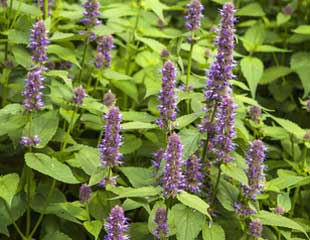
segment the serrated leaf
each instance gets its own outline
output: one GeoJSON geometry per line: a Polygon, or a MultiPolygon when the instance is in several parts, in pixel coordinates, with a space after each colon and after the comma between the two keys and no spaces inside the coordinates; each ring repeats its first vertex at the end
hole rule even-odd
{"type": "Polygon", "coordinates": [[[173,216],[175,220],[176,230],[176,235],[178,240],[195,240],[201,230],[205,220],[205,216],[197,211],[193,210],[192,209],[181,204],[177,204],[172,207],[171,211],[173,216]]]}
{"type": "Polygon", "coordinates": [[[261,78],[259,83],[262,84],[268,84],[281,77],[283,77],[291,73],[292,71],[293,70],[288,67],[282,66],[272,66],[272,67],[265,69],[263,74],[262,78],[261,78]]]}
{"type": "Polygon", "coordinates": [[[144,3],[144,8],[147,9],[151,9],[161,20],[165,22],[164,16],[163,15],[163,11],[168,8],[165,4],[162,3],[158,0],[145,0],[144,3]]]}
{"type": "Polygon", "coordinates": [[[55,54],[56,55],[60,58],[66,61],[67,61],[71,62],[79,67],[80,67],[78,60],[76,59],[74,51],[68,48],[63,47],[55,44],[52,44],[48,45],[47,53],[51,54],[55,54]]]}
{"type": "Polygon", "coordinates": [[[133,187],[138,187],[149,186],[154,184],[156,180],[154,178],[154,173],[152,169],[139,167],[121,167],[119,168],[128,179],[129,180],[133,187]]]}
{"type": "Polygon", "coordinates": [[[159,187],[155,187],[150,186],[146,187],[136,188],[116,187],[112,187],[108,189],[106,190],[108,190],[120,196],[117,197],[112,198],[114,199],[124,198],[131,197],[147,197],[159,195],[161,191],[161,188],[159,187]]]}
{"type": "Polygon", "coordinates": [[[11,207],[12,201],[16,193],[19,182],[20,179],[18,174],[14,173],[10,174],[9,174],[2,176],[0,176],[0,197],[6,201],[9,207],[11,207]]]}
{"type": "Polygon", "coordinates": [[[299,25],[296,29],[292,30],[294,32],[298,34],[309,35],[310,35],[310,25],[299,25]]]}
{"type": "Polygon", "coordinates": [[[241,8],[241,9],[237,11],[236,15],[239,16],[247,16],[260,17],[265,16],[265,13],[262,8],[260,4],[256,3],[251,3],[247,5],[241,8]]]}
{"type": "Polygon", "coordinates": [[[101,166],[100,161],[100,157],[99,150],[96,148],[91,147],[84,145],[82,149],[75,155],[75,159],[76,159],[79,161],[84,172],[91,176],[96,170],[97,168],[101,166]]]}
{"type": "Polygon", "coordinates": [[[222,164],[221,167],[223,173],[230,177],[231,177],[236,180],[245,185],[248,185],[248,180],[246,175],[243,169],[240,168],[236,166],[232,163],[228,163],[230,164],[222,164]]]}
{"type": "Polygon", "coordinates": [[[158,128],[158,126],[154,124],[142,122],[127,122],[129,123],[124,123],[120,126],[122,126],[122,130],[126,130],[143,129],[151,129],[158,128]]]}
{"type": "Polygon", "coordinates": [[[41,173],[49,176],[57,180],[65,183],[74,184],[80,183],[80,181],[76,179],[71,170],[66,164],[62,163],[54,158],[50,158],[50,157],[44,154],[40,153],[26,153],[25,155],[25,159],[27,166],[41,173]]]}
{"type": "Polygon", "coordinates": [[[207,216],[208,216],[209,219],[211,219],[211,217],[208,212],[209,205],[199,197],[195,195],[185,192],[187,191],[183,191],[177,195],[177,199],[182,203],[187,206],[192,208],[207,216]]]}
{"type": "Polygon", "coordinates": [[[192,114],[184,115],[176,119],[176,127],[177,129],[181,129],[187,126],[193,122],[198,118],[197,114],[193,113],[192,114]]]}
{"type": "Polygon", "coordinates": [[[184,130],[180,131],[179,135],[181,139],[181,143],[182,143],[184,147],[183,152],[183,157],[184,159],[188,159],[191,155],[197,151],[200,142],[201,136],[200,132],[196,129],[182,129],[184,130]]]}
{"type": "Polygon", "coordinates": [[[247,81],[250,88],[252,97],[255,98],[256,89],[259,82],[263,74],[264,66],[261,60],[257,58],[253,57],[245,57],[240,61],[241,70],[247,81]]]}
{"type": "Polygon", "coordinates": [[[294,53],[291,58],[291,67],[298,75],[301,80],[302,84],[304,88],[304,96],[306,96],[310,91],[310,83],[309,79],[310,73],[310,52],[296,52],[298,53],[294,53]]]}
{"type": "Polygon", "coordinates": [[[152,49],[154,51],[160,54],[162,51],[162,50],[166,49],[165,45],[164,45],[158,41],[151,38],[147,38],[139,37],[137,35],[137,40],[138,40],[142,42],[152,49]]]}
{"type": "Polygon", "coordinates": [[[41,240],[72,240],[69,236],[61,232],[57,231],[55,232],[48,233],[47,235],[43,236],[45,237],[41,240]]]}
{"type": "Polygon", "coordinates": [[[27,4],[20,1],[14,0],[16,1],[13,1],[12,9],[19,12],[33,16],[37,17],[41,16],[41,12],[40,9],[32,5],[27,4]]]}
{"type": "Polygon", "coordinates": [[[102,228],[103,228],[103,224],[102,222],[98,220],[93,220],[95,221],[85,221],[83,224],[83,225],[88,232],[93,235],[95,239],[98,239],[98,237],[100,233],[102,228]]]}
{"type": "Polygon", "coordinates": [[[218,224],[214,222],[209,225],[209,222],[206,222],[202,230],[202,232],[203,240],[225,240],[225,233],[222,227],[218,224]]]}

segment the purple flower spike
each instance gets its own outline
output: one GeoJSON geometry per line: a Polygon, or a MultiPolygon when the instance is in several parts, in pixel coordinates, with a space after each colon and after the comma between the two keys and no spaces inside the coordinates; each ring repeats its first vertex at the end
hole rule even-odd
{"type": "Polygon", "coordinates": [[[200,162],[200,159],[194,154],[187,160],[186,164],[185,179],[186,185],[185,183],[187,190],[188,190],[194,193],[199,193],[201,190],[203,175],[201,171],[202,166],[200,162]]]}
{"type": "Polygon", "coordinates": [[[107,185],[116,186],[117,184],[117,180],[118,176],[109,176],[111,177],[106,177],[101,180],[98,184],[98,186],[103,188],[107,186],[107,185]]]}
{"type": "Polygon", "coordinates": [[[244,217],[250,216],[256,213],[256,211],[255,211],[249,207],[239,202],[236,202],[234,205],[234,209],[237,215],[244,217]]]}
{"type": "Polygon", "coordinates": [[[111,59],[112,59],[111,55],[111,51],[114,47],[113,43],[114,41],[112,35],[106,35],[108,36],[103,36],[98,38],[97,43],[98,41],[98,45],[97,52],[95,66],[98,68],[104,67],[107,68],[111,65],[111,59]]]}
{"type": "Polygon", "coordinates": [[[182,172],[182,168],[183,162],[182,163],[183,149],[183,145],[182,145],[179,137],[176,133],[172,133],[169,137],[168,141],[168,145],[165,154],[166,165],[164,170],[164,174],[162,178],[163,194],[167,199],[170,195],[174,198],[176,197],[177,193],[181,192],[184,188],[184,184],[185,180],[182,172]]]}
{"type": "Polygon", "coordinates": [[[261,115],[262,115],[262,111],[260,107],[256,106],[252,106],[249,110],[249,116],[252,121],[256,123],[259,123],[261,115]]]}
{"type": "Polygon", "coordinates": [[[285,209],[283,207],[279,206],[278,205],[275,209],[274,207],[274,213],[279,215],[283,215],[285,213],[285,209]]]}
{"type": "Polygon", "coordinates": [[[256,219],[252,220],[249,224],[249,229],[250,233],[253,237],[260,238],[262,234],[263,226],[260,220],[259,219],[256,219]]]}
{"type": "Polygon", "coordinates": [[[120,134],[122,116],[118,107],[114,106],[110,107],[109,111],[104,117],[106,122],[105,129],[105,133],[101,143],[99,147],[99,150],[101,154],[101,162],[103,166],[105,166],[112,167],[121,165],[122,163],[121,161],[122,155],[119,151],[119,147],[121,146],[122,142],[122,138],[120,134]]]}
{"type": "Polygon", "coordinates": [[[47,48],[48,43],[49,45],[49,41],[47,38],[47,33],[45,25],[43,21],[42,20],[38,20],[34,25],[34,26],[31,32],[30,39],[29,47],[32,51],[32,60],[36,63],[42,63],[48,60],[48,58],[46,54],[47,48]]]}
{"type": "Polygon", "coordinates": [[[265,167],[263,163],[265,159],[265,154],[266,148],[261,140],[254,140],[251,144],[249,151],[248,149],[247,159],[247,163],[248,167],[246,170],[247,175],[249,184],[249,188],[248,186],[242,186],[244,190],[245,195],[250,199],[251,199],[255,200],[257,195],[258,194],[262,191],[264,190],[264,185],[261,183],[263,179],[264,181],[264,175],[263,171],[265,167]]]}
{"type": "Polygon", "coordinates": [[[233,98],[229,96],[225,96],[219,106],[218,113],[221,116],[218,116],[218,127],[217,136],[215,137],[215,141],[217,145],[216,156],[216,161],[218,162],[222,161],[227,163],[233,160],[231,156],[231,152],[235,149],[235,145],[233,142],[233,138],[235,137],[234,122],[234,115],[235,117],[234,111],[236,107],[235,106],[233,98]]]}
{"type": "Polygon", "coordinates": [[[202,12],[204,9],[203,5],[201,4],[200,0],[193,0],[186,6],[188,7],[188,11],[186,16],[185,17],[186,21],[185,26],[189,31],[193,31],[199,29],[201,25],[201,19],[205,16],[203,16],[202,12]]]}
{"type": "MultiPolygon", "coordinates": [[[[46,18],[45,13],[44,0],[40,0],[40,8],[43,14],[43,16],[45,16],[46,18]]],[[[48,0],[48,16],[51,16],[51,10],[52,0],[48,0]]]]}
{"type": "Polygon", "coordinates": [[[160,111],[160,119],[155,122],[164,130],[169,130],[170,128],[170,121],[174,121],[176,118],[176,99],[175,94],[176,76],[177,74],[176,69],[173,63],[169,60],[164,64],[164,65],[162,69],[162,84],[159,99],[162,103],[158,107],[160,111]]]}
{"type": "Polygon", "coordinates": [[[114,105],[116,98],[115,94],[111,92],[113,91],[109,90],[108,92],[104,94],[103,101],[104,105],[108,107],[110,107],[114,105]]]}
{"type": "Polygon", "coordinates": [[[73,98],[74,103],[75,103],[80,106],[84,103],[83,102],[84,99],[87,95],[83,87],[81,86],[80,86],[74,89],[74,91],[75,96],[73,98]]]}
{"type": "Polygon", "coordinates": [[[164,149],[160,149],[153,154],[154,160],[152,160],[152,164],[156,170],[159,170],[161,163],[161,162],[164,157],[165,150],[164,149]]]}
{"type": "Polygon", "coordinates": [[[128,231],[129,226],[128,225],[127,219],[124,215],[124,211],[122,207],[121,207],[117,205],[111,210],[111,212],[105,224],[106,232],[107,230],[107,236],[103,239],[106,240],[128,240],[129,238],[126,234],[128,231]]]}
{"type": "Polygon", "coordinates": [[[27,78],[25,81],[25,87],[23,93],[22,91],[22,96],[24,96],[24,98],[23,103],[26,110],[30,112],[38,110],[44,106],[44,104],[42,100],[42,94],[41,90],[44,89],[43,83],[44,79],[42,75],[42,68],[37,68],[32,70],[27,74],[27,78]]]}
{"type": "Polygon", "coordinates": [[[91,197],[92,189],[86,184],[82,184],[79,190],[79,198],[81,203],[87,203],[91,197]]]}
{"type": "Polygon", "coordinates": [[[101,22],[98,18],[100,15],[99,9],[100,7],[99,2],[96,0],[87,0],[83,5],[84,9],[85,9],[83,13],[84,17],[81,22],[89,28],[91,28],[97,25],[101,24],[101,22]]]}
{"type": "Polygon", "coordinates": [[[153,232],[157,240],[161,240],[165,239],[165,240],[169,238],[167,238],[168,232],[167,216],[167,212],[166,209],[162,208],[158,208],[156,212],[154,222],[155,220],[156,226],[156,227],[153,232]]]}

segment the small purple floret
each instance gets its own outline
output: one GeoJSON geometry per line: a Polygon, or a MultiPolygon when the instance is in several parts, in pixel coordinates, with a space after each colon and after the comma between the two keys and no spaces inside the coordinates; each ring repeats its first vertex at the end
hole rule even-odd
{"type": "Polygon", "coordinates": [[[32,147],[38,145],[40,143],[40,139],[38,135],[34,135],[33,137],[29,137],[23,136],[21,137],[20,144],[26,147],[32,147]]]}
{"type": "Polygon", "coordinates": [[[104,67],[106,68],[110,67],[112,58],[111,55],[111,51],[114,47],[113,43],[114,41],[112,35],[108,35],[106,36],[98,37],[97,40],[98,45],[97,49],[97,53],[96,57],[95,66],[98,68],[104,67]]]}
{"type": "Polygon", "coordinates": [[[186,164],[185,179],[185,183],[186,189],[194,193],[199,193],[201,190],[203,175],[201,171],[202,166],[200,162],[200,159],[195,155],[197,154],[193,154],[187,161],[186,164]]]}
{"type": "Polygon", "coordinates": [[[259,219],[256,219],[252,220],[249,224],[249,229],[250,233],[253,237],[260,238],[262,234],[263,228],[263,226],[260,220],[259,219]]]}
{"type": "Polygon", "coordinates": [[[81,86],[77,87],[74,90],[74,95],[73,99],[74,103],[75,103],[80,106],[84,103],[83,102],[84,99],[87,95],[83,87],[81,86]]]}
{"type": "Polygon", "coordinates": [[[47,33],[44,21],[40,20],[38,20],[34,25],[32,31],[31,31],[29,47],[32,51],[32,60],[36,63],[41,63],[45,62],[49,59],[48,58],[46,54],[47,48],[48,43],[49,45],[49,41],[47,38],[47,33]]]}
{"type": "Polygon", "coordinates": [[[100,6],[98,1],[96,0],[87,0],[87,1],[83,3],[84,11],[83,13],[84,17],[81,22],[89,28],[91,28],[102,23],[101,22],[98,18],[100,16],[100,12],[99,10],[100,6]]]}
{"type": "Polygon", "coordinates": [[[202,11],[205,9],[199,0],[193,0],[187,5],[188,9],[187,14],[185,17],[186,21],[185,26],[189,31],[193,31],[199,29],[201,25],[201,20],[204,16],[203,17],[202,11]]]}
{"type": "Polygon", "coordinates": [[[80,186],[79,193],[79,198],[81,203],[87,203],[91,197],[92,190],[87,184],[83,184],[80,186]]]}
{"type": "Polygon", "coordinates": [[[156,226],[153,233],[157,240],[162,240],[167,239],[168,231],[167,216],[167,212],[165,208],[158,208],[156,212],[154,222],[155,220],[156,226]]]}

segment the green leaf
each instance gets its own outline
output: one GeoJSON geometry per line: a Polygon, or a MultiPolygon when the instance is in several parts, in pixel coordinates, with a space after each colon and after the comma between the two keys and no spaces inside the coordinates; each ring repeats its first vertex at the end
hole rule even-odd
{"type": "Polygon", "coordinates": [[[265,69],[263,74],[262,78],[261,78],[259,83],[262,84],[268,84],[281,77],[283,77],[291,73],[292,71],[293,70],[288,67],[282,66],[272,66],[272,67],[265,69]]]}
{"type": "Polygon", "coordinates": [[[298,75],[301,80],[302,83],[304,88],[304,96],[306,96],[310,91],[310,83],[309,79],[310,73],[310,52],[296,52],[298,53],[294,53],[291,58],[291,67],[298,75]]]}
{"type": "Polygon", "coordinates": [[[28,44],[29,38],[29,33],[27,32],[25,32],[13,29],[14,30],[10,30],[8,34],[8,39],[11,43],[22,44],[28,44]]]}
{"type": "Polygon", "coordinates": [[[229,211],[234,211],[234,205],[238,200],[239,192],[238,188],[233,185],[225,180],[223,179],[220,180],[217,197],[223,207],[229,211]]]}
{"type": "Polygon", "coordinates": [[[62,163],[54,158],[50,158],[50,157],[44,154],[40,153],[25,153],[25,158],[27,166],[41,173],[49,176],[57,180],[65,183],[74,184],[80,183],[81,182],[77,180],[73,174],[71,170],[66,164],[62,163]]]}
{"type": "Polygon", "coordinates": [[[225,233],[222,227],[218,224],[214,222],[210,225],[209,226],[209,222],[206,222],[202,230],[202,232],[203,240],[225,240],[225,233]]]}
{"type": "Polygon", "coordinates": [[[135,121],[149,123],[154,122],[157,118],[153,116],[146,112],[141,112],[131,111],[125,112],[127,111],[122,111],[123,119],[123,121],[135,121]]]}
{"type": "Polygon", "coordinates": [[[209,205],[199,197],[195,195],[187,193],[186,191],[183,191],[177,195],[177,199],[182,203],[187,206],[192,208],[207,216],[208,216],[209,219],[211,219],[211,217],[208,212],[209,205]]]}
{"type": "Polygon", "coordinates": [[[187,126],[196,120],[198,117],[196,113],[191,113],[193,114],[184,115],[176,119],[176,127],[177,129],[181,129],[187,126]]]}
{"type": "Polygon", "coordinates": [[[297,125],[296,123],[292,122],[289,120],[275,117],[271,115],[268,115],[274,120],[288,132],[294,135],[299,139],[303,139],[304,135],[305,135],[306,131],[297,125]]]}
{"type": "Polygon", "coordinates": [[[181,143],[182,143],[184,147],[183,154],[183,159],[187,159],[193,154],[196,152],[199,146],[201,135],[198,129],[184,129],[180,131],[179,135],[181,139],[181,143]]]}
{"type": "Polygon", "coordinates": [[[296,29],[292,30],[294,32],[298,34],[309,35],[310,35],[310,25],[299,25],[296,29]]]}
{"type": "Polygon", "coordinates": [[[75,155],[75,159],[79,161],[84,172],[91,176],[96,170],[97,168],[101,166],[100,161],[100,155],[98,149],[84,145],[82,149],[75,155]]]}
{"type": "Polygon", "coordinates": [[[257,46],[254,51],[257,52],[280,52],[284,53],[286,52],[290,52],[290,50],[280,48],[269,45],[259,45],[261,46],[257,46]]]}
{"type": "Polygon", "coordinates": [[[277,206],[282,207],[285,209],[285,213],[286,212],[290,211],[291,207],[291,200],[289,194],[289,192],[285,192],[280,194],[277,196],[277,206]]]}
{"type": "Polygon", "coordinates": [[[137,36],[136,35],[137,39],[138,40],[142,42],[152,49],[154,51],[160,54],[162,51],[162,50],[166,49],[165,45],[164,45],[156,40],[149,38],[145,38],[137,36]]]}
{"type": "Polygon", "coordinates": [[[123,154],[129,154],[134,152],[139,149],[142,145],[142,143],[143,143],[141,139],[132,134],[124,134],[123,137],[124,141],[123,139],[124,144],[120,147],[120,152],[123,154]]]}
{"type": "Polygon", "coordinates": [[[265,29],[263,24],[261,23],[257,23],[248,29],[243,37],[239,38],[242,40],[244,46],[248,52],[250,52],[255,51],[257,47],[261,45],[264,41],[265,37],[265,29]]]}
{"type": "Polygon", "coordinates": [[[129,232],[130,238],[131,239],[140,240],[153,239],[151,234],[150,233],[148,229],[148,227],[147,223],[143,222],[137,222],[130,224],[129,232]]]}
{"type": "Polygon", "coordinates": [[[54,32],[52,37],[49,39],[52,41],[61,41],[59,40],[63,41],[68,40],[75,36],[73,33],[69,33],[57,32],[58,31],[54,32]]]}
{"type": "Polygon", "coordinates": [[[168,8],[165,4],[163,4],[158,0],[145,0],[144,3],[144,7],[146,10],[151,9],[161,20],[165,22],[164,16],[163,15],[163,11],[168,8]]]}
{"type": "Polygon", "coordinates": [[[239,16],[247,16],[260,17],[265,16],[265,13],[262,8],[260,4],[256,3],[252,3],[243,7],[239,10],[237,11],[236,15],[239,16]]]}
{"type": "Polygon", "coordinates": [[[116,187],[111,187],[106,190],[108,190],[120,196],[116,197],[112,198],[114,199],[124,198],[131,197],[149,197],[159,195],[161,192],[161,188],[159,187],[155,187],[150,186],[146,187],[136,188],[116,187]]]}
{"type": "Polygon", "coordinates": [[[113,71],[109,69],[105,69],[104,74],[103,74],[105,78],[115,80],[119,80],[117,81],[124,80],[132,80],[132,77],[129,76],[125,74],[113,71]]]}
{"type": "Polygon", "coordinates": [[[51,232],[44,236],[45,237],[41,240],[71,240],[71,238],[67,235],[61,232],[57,231],[55,232],[51,232]]]}
{"type": "Polygon", "coordinates": [[[171,211],[173,216],[175,220],[176,230],[176,235],[178,240],[195,240],[201,230],[203,225],[205,221],[205,216],[202,214],[196,211],[181,204],[177,204],[172,207],[171,211]]]}
{"type": "Polygon", "coordinates": [[[19,182],[20,179],[18,174],[14,173],[10,174],[9,174],[2,176],[0,176],[0,197],[6,201],[9,207],[11,207],[12,201],[16,193],[19,182]]]}
{"type": "Polygon", "coordinates": [[[276,21],[278,26],[279,26],[287,22],[291,19],[291,16],[289,15],[284,14],[281,12],[280,11],[277,15],[276,21]]]}
{"type": "MultiPolygon", "coordinates": [[[[38,148],[44,148],[54,136],[58,128],[58,122],[59,120],[56,111],[49,111],[35,117],[32,121],[31,125],[32,129],[31,131],[32,135],[38,135],[40,139],[40,143],[35,147],[38,148]]],[[[28,123],[25,128],[24,130],[24,134],[26,137],[29,130],[28,130],[30,126],[30,123],[28,123]]]]}
{"type": "Polygon", "coordinates": [[[158,128],[158,126],[154,124],[142,122],[127,122],[129,123],[124,123],[120,126],[122,126],[122,130],[127,130],[144,129],[151,129],[158,128]]]}
{"type": "Polygon", "coordinates": [[[260,211],[259,213],[255,215],[256,217],[260,219],[263,225],[275,226],[279,227],[283,227],[297,230],[304,233],[307,237],[309,237],[308,236],[304,228],[300,225],[294,221],[290,219],[280,215],[276,215],[276,214],[265,211],[260,211]]]}
{"type": "Polygon", "coordinates": [[[264,66],[261,60],[257,58],[253,57],[245,57],[240,61],[241,70],[247,81],[250,88],[252,97],[255,98],[256,89],[259,82],[263,74],[264,66]]]}
{"type": "Polygon", "coordinates": [[[20,1],[14,0],[13,2],[12,9],[18,12],[19,12],[33,16],[37,17],[41,16],[41,12],[40,9],[32,5],[27,4],[20,1]]]}
{"type": "Polygon", "coordinates": [[[156,180],[154,178],[154,173],[152,169],[139,167],[121,167],[119,168],[128,179],[132,185],[132,186],[136,188],[153,185],[154,184],[156,180]]]}
{"type": "Polygon", "coordinates": [[[17,64],[21,65],[22,66],[27,69],[31,66],[32,62],[31,58],[31,54],[24,48],[20,46],[14,46],[14,48],[12,48],[12,52],[15,58],[17,64]]]}
{"type": "Polygon", "coordinates": [[[139,97],[138,89],[136,85],[133,81],[121,80],[123,81],[111,80],[111,82],[113,85],[114,86],[123,92],[131,98],[136,102],[138,102],[138,95],[139,97]]]}
{"type": "Polygon", "coordinates": [[[26,116],[22,113],[24,113],[24,109],[22,105],[18,104],[8,104],[0,110],[0,136],[1,136],[5,135],[11,132],[16,132],[16,131],[24,126],[26,122],[26,116]]]}
{"type": "Polygon", "coordinates": [[[55,54],[56,55],[60,58],[64,60],[69,61],[78,66],[79,68],[80,66],[78,60],[76,59],[74,51],[71,50],[71,49],[63,47],[58,45],[53,44],[49,44],[51,45],[48,45],[47,53],[51,54],[55,54]]]}
{"type": "Polygon", "coordinates": [[[102,222],[98,220],[93,220],[95,221],[85,221],[83,224],[83,225],[88,232],[93,235],[95,239],[98,239],[98,237],[100,233],[103,226],[103,223],[102,222]]]}
{"type": "Polygon", "coordinates": [[[245,185],[248,185],[248,180],[246,175],[244,171],[244,170],[239,167],[236,166],[232,163],[228,163],[230,164],[222,164],[221,167],[222,172],[228,176],[231,177],[236,180],[245,185]]]}

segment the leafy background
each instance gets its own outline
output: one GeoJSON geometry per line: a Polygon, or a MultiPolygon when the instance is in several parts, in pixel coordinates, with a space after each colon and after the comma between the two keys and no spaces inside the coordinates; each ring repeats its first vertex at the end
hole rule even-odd
{"type": "MultiPolygon", "coordinates": [[[[115,44],[111,69],[95,70],[93,64],[97,47],[91,43],[86,53],[85,64],[81,64],[86,37],[78,33],[85,28],[81,23],[83,9],[80,2],[56,0],[53,4],[53,15],[45,20],[51,42],[48,48],[49,59],[56,67],[46,73],[44,100],[47,106],[33,116],[32,132],[40,135],[41,141],[31,154],[19,145],[20,137],[28,130],[27,117],[21,104],[24,80],[31,64],[31,54],[28,48],[29,36],[34,20],[42,15],[41,10],[33,2],[12,0],[9,8],[0,8],[0,50],[1,75],[0,146],[0,239],[20,239],[13,227],[13,221],[23,229],[26,221],[26,195],[31,194],[31,218],[37,220],[41,212],[45,215],[34,238],[47,240],[52,239],[97,239],[105,235],[102,225],[114,204],[122,204],[130,221],[130,239],[153,239],[154,217],[157,206],[164,206],[158,177],[151,166],[152,152],[166,145],[165,135],[153,122],[159,117],[157,96],[161,86],[161,69],[163,61],[160,57],[161,51],[167,48],[178,68],[178,86],[185,82],[189,51],[189,45],[185,40],[188,34],[184,27],[184,18],[187,1],[161,0],[132,1],[128,0],[102,1],[100,11],[104,24],[94,28],[96,35],[114,34],[115,44]],[[124,166],[115,170],[119,175],[118,186],[104,189],[96,187],[106,172],[100,164],[97,144],[101,137],[103,125],[102,114],[107,112],[107,107],[102,104],[102,97],[110,88],[115,94],[123,115],[122,132],[125,141],[120,151],[124,154],[124,166]],[[88,91],[89,95],[74,118],[74,127],[67,140],[68,148],[62,149],[67,127],[73,114],[73,107],[71,103],[73,87],[80,71],[83,83],[91,82],[88,91]],[[87,183],[94,189],[88,208],[77,200],[80,183],[87,183]],[[73,62],[71,70],[59,70],[56,65],[63,60],[73,62]],[[32,170],[30,185],[26,187],[25,164],[32,170]],[[51,194],[48,206],[44,206],[50,188],[53,183],[56,179],[56,190],[51,194]],[[4,64],[10,59],[10,65],[4,64]]],[[[188,193],[180,194],[169,212],[169,223],[171,239],[185,240],[196,239],[247,239],[248,235],[233,211],[233,205],[237,200],[240,192],[239,185],[247,181],[243,170],[245,163],[244,156],[249,142],[255,138],[262,138],[268,148],[266,190],[259,197],[258,203],[261,210],[257,216],[264,225],[263,239],[306,239],[309,232],[310,171],[309,140],[305,139],[306,129],[310,128],[308,99],[310,90],[310,2],[306,0],[240,0],[235,1],[237,21],[235,57],[238,63],[235,73],[237,77],[232,83],[234,87],[234,97],[237,104],[236,126],[237,136],[235,140],[239,147],[234,154],[236,161],[222,168],[223,176],[217,195],[218,215],[211,223],[205,200],[188,193]],[[251,106],[259,106],[264,110],[259,125],[249,119],[248,111],[251,106]],[[285,210],[284,217],[272,213],[275,206],[282,206],[285,210]],[[288,3],[291,8],[291,14],[284,13],[288,3]]],[[[184,145],[184,160],[197,150],[202,137],[196,127],[203,115],[204,100],[202,90],[205,85],[205,71],[210,65],[216,52],[214,44],[215,33],[214,28],[219,22],[218,10],[225,0],[201,1],[205,7],[201,30],[197,34],[200,39],[193,49],[190,83],[195,91],[188,93],[178,89],[178,108],[177,129],[184,145]],[[190,99],[192,113],[186,114],[186,99],[190,99]]]]}

